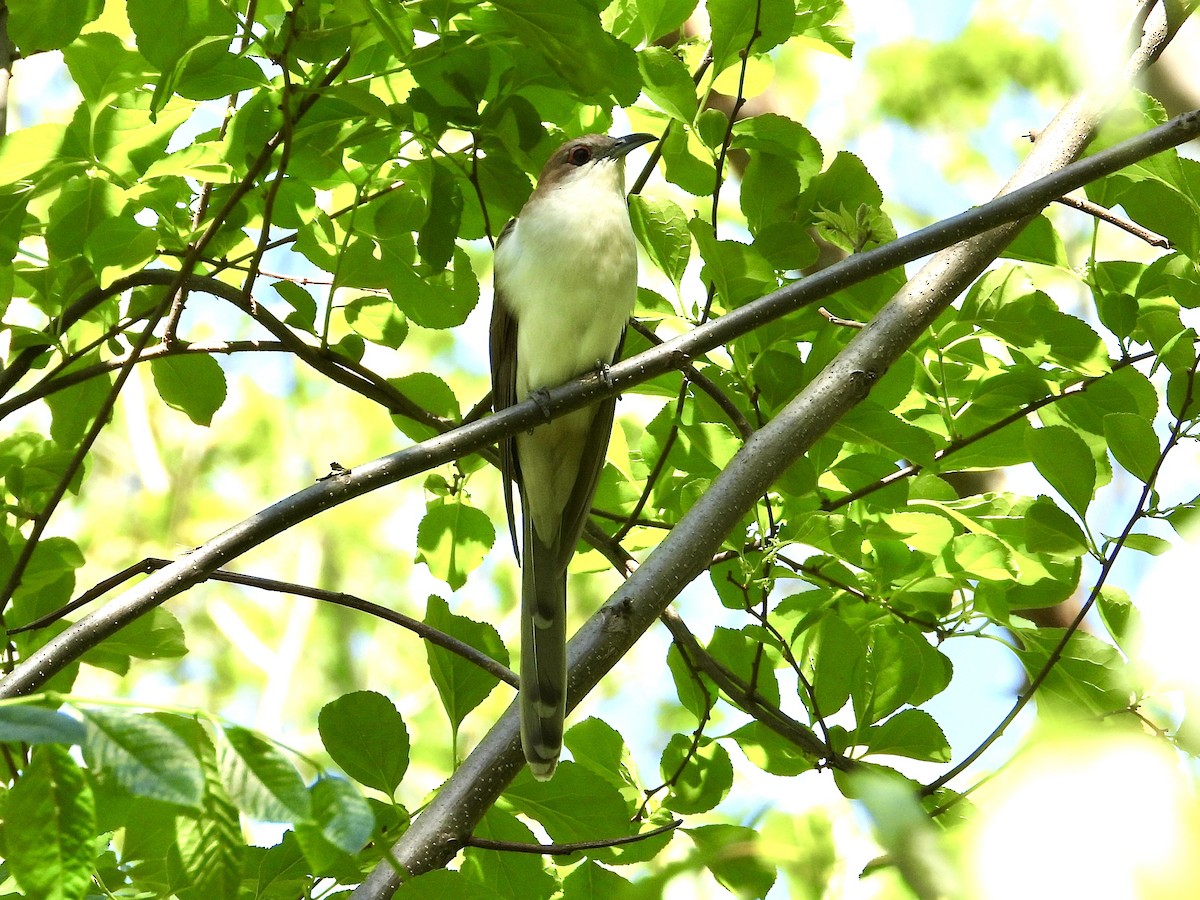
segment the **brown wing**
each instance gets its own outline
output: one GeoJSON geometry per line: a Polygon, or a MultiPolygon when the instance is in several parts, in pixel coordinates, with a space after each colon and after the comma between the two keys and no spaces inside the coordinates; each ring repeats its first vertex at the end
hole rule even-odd
{"type": "MultiPolygon", "coordinates": [[[[605,461],[615,414],[616,397],[611,397],[596,403],[594,416],[589,431],[588,440],[579,464],[579,470],[571,496],[564,509],[560,535],[556,549],[559,564],[565,571],[574,553],[591,510],[592,501],[605,461]]],[[[625,335],[623,331],[610,364],[620,358],[625,335]]]]}
{"type": "MultiPolygon", "coordinates": [[[[490,328],[490,352],[493,408],[496,412],[516,404],[517,338],[517,323],[503,297],[503,287],[494,271],[494,298],[490,328]]],[[[521,557],[516,528],[513,489],[514,481],[519,478],[519,465],[516,454],[514,436],[508,436],[499,441],[500,466],[509,528],[515,554],[519,562],[521,557]]],[[[511,231],[516,220],[512,219],[503,227],[496,244],[497,249],[511,231]]]]}

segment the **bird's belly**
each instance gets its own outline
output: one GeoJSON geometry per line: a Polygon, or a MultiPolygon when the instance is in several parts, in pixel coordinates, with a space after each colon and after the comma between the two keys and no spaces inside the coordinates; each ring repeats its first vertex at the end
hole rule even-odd
{"type": "Polygon", "coordinates": [[[516,237],[499,251],[506,254],[504,294],[517,322],[517,398],[524,399],[532,389],[555,387],[612,359],[636,300],[636,243],[629,225],[624,202],[597,207],[587,224],[556,216],[530,217],[518,222],[516,237]]]}
{"type": "Polygon", "coordinates": [[[634,304],[635,290],[627,283],[581,283],[581,278],[546,279],[538,290],[526,293],[518,324],[517,371],[517,399],[525,399],[530,390],[553,387],[604,364],[611,362],[634,304]]]}

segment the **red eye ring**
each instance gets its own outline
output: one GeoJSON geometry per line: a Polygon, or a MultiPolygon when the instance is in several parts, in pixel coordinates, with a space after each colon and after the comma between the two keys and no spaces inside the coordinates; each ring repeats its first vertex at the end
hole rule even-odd
{"type": "Polygon", "coordinates": [[[583,145],[577,145],[568,151],[568,162],[575,166],[581,166],[591,161],[592,155],[590,149],[583,145]]]}

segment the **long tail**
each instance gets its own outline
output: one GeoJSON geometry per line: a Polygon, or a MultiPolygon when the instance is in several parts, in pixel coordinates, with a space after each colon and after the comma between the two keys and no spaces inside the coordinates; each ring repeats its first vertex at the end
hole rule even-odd
{"type": "Polygon", "coordinates": [[[566,570],[558,558],[563,554],[539,541],[527,515],[524,528],[522,571],[522,616],[520,691],[520,718],[522,746],[532,774],[538,780],[549,780],[554,773],[561,750],[566,701],[566,570]]]}

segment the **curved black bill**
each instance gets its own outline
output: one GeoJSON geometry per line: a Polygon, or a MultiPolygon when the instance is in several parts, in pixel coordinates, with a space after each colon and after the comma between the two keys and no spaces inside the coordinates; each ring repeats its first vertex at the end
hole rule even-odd
{"type": "Polygon", "coordinates": [[[634,149],[647,143],[658,140],[658,136],[648,133],[633,133],[615,139],[615,142],[605,156],[612,159],[621,158],[634,149]]]}

